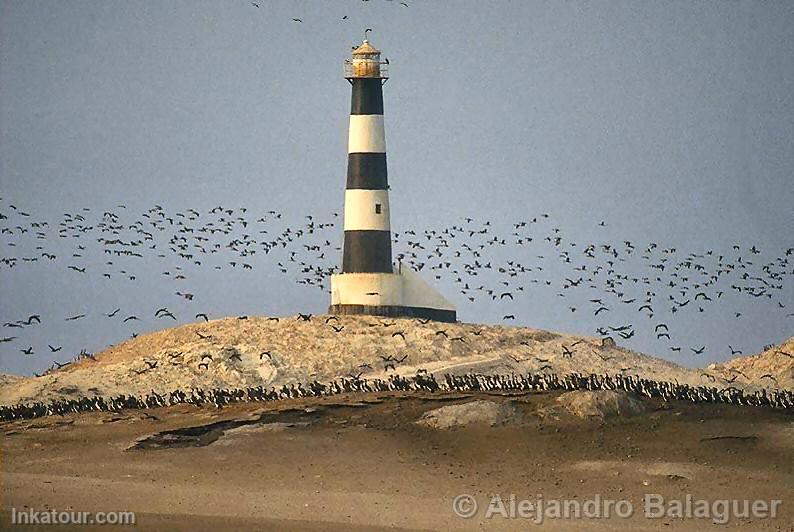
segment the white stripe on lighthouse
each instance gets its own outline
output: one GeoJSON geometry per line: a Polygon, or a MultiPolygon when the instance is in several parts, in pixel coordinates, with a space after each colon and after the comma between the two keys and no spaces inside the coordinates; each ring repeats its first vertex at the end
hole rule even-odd
{"type": "Polygon", "coordinates": [[[349,189],[345,192],[344,231],[368,230],[383,231],[390,231],[388,191],[382,190],[349,189]]]}
{"type": "Polygon", "coordinates": [[[384,120],[383,115],[350,115],[349,138],[349,146],[348,153],[386,153],[385,139],[384,120]]]}

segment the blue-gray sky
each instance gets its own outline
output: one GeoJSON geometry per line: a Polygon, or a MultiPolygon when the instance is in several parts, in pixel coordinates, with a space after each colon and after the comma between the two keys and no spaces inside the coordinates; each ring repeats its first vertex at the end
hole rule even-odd
{"type": "MultiPolygon", "coordinates": [[[[248,208],[253,219],[274,208],[296,228],[308,213],[327,218],[342,208],[350,89],[342,76],[342,63],[367,26],[373,28],[370,39],[391,61],[391,78],[384,89],[393,230],[443,230],[471,216],[510,237],[513,223],[549,212],[548,229],[559,228],[578,257],[588,244],[634,242],[637,276],[657,275],[638,258],[649,242],[676,248],[680,259],[710,250],[728,256],[734,244],[758,247],[757,265],[782,257],[794,243],[794,9],[792,2],[446,2],[396,1],[260,2],[258,9],[249,2],[1,2],[0,11],[0,211],[10,217],[1,226],[13,228],[19,219],[11,204],[56,228],[64,213],[91,207],[93,220],[124,203],[126,224],[157,203],[173,213],[193,207],[203,214],[216,205],[248,208]]],[[[152,256],[134,264],[135,282],[102,278],[103,253],[71,259],[73,241],[60,238],[57,261],[0,265],[0,320],[6,322],[41,313],[43,325],[0,330],[0,336],[19,336],[0,346],[0,371],[35,372],[84,348],[94,351],[127,337],[131,331],[100,315],[119,307],[143,317],[162,305],[173,309],[183,323],[202,310],[214,316],[325,310],[328,295],[280,273],[274,261],[261,261],[252,272],[195,267],[186,281],[196,300],[190,304],[174,295],[174,283],[162,277],[165,267],[152,256]],[[91,276],[66,269],[81,260],[91,276]],[[85,320],[64,323],[64,317],[86,312],[85,320]],[[50,354],[46,344],[64,345],[62,353],[50,354]],[[30,345],[37,355],[21,354],[30,345]]],[[[679,354],[657,339],[635,308],[614,309],[613,324],[637,321],[637,334],[623,344],[690,365],[729,358],[728,344],[749,353],[794,334],[791,256],[784,286],[770,298],[741,295],[684,318],[673,317],[679,354]],[[700,359],[686,350],[709,345],[700,359]]],[[[510,308],[483,298],[470,302],[448,274],[437,284],[458,306],[461,320],[499,322],[503,314],[515,312],[518,324],[592,334],[596,325],[586,294],[561,298],[561,286],[527,288],[510,308]]],[[[543,251],[512,247],[484,250],[495,263],[512,258],[560,279],[577,273],[558,260],[555,248],[543,251]]],[[[27,234],[0,238],[2,258],[34,253],[27,234]]],[[[149,318],[134,333],[171,325],[149,318]]],[[[340,225],[325,234],[340,241],[340,225]]]]}

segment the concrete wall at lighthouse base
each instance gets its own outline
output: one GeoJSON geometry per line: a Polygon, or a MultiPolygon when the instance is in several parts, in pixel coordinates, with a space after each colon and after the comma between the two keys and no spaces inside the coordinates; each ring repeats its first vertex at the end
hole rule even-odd
{"type": "Polygon", "coordinates": [[[339,304],[329,306],[329,314],[340,315],[368,315],[390,317],[403,317],[425,319],[430,319],[435,321],[452,323],[456,322],[456,311],[451,310],[389,305],[384,306],[378,305],[351,305],[339,304]]]}
{"type": "Polygon", "coordinates": [[[408,268],[402,267],[392,273],[347,273],[332,275],[331,280],[331,305],[328,310],[332,314],[361,314],[398,317],[412,317],[449,322],[456,322],[456,311],[454,306],[439,293],[408,268]]]}

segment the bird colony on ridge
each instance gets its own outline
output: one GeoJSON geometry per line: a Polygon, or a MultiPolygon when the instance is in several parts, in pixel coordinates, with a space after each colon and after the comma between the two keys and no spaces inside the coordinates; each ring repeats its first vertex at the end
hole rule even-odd
{"type": "MultiPolygon", "coordinates": [[[[683,345],[676,337],[676,324],[729,304],[731,319],[740,320],[748,304],[762,304],[794,323],[794,300],[791,282],[794,271],[794,247],[766,253],[752,244],[737,244],[728,249],[687,251],[654,242],[611,241],[606,231],[602,242],[576,242],[563,232],[548,213],[538,213],[510,225],[467,217],[442,228],[393,231],[394,258],[457,290],[456,300],[469,305],[495,305],[505,324],[521,322],[520,308],[542,290],[553,291],[574,322],[587,312],[598,335],[628,342],[641,326],[661,343],[660,351],[696,357],[714,349],[737,355],[743,352],[734,346],[683,345]]],[[[0,349],[5,358],[14,352],[23,357],[41,354],[55,361],[70,338],[46,338],[46,322],[56,320],[97,325],[95,320],[117,323],[120,338],[137,334],[145,323],[155,328],[216,317],[202,300],[202,285],[191,280],[202,268],[221,275],[230,270],[252,273],[263,268],[274,269],[296,283],[327,294],[330,274],[337,272],[340,254],[340,214],[308,215],[297,221],[272,209],[255,213],[245,208],[217,207],[203,211],[194,209],[172,212],[158,204],[136,215],[123,204],[107,209],[83,208],[52,220],[0,198],[0,274],[6,279],[17,269],[44,262],[46,268],[65,269],[78,282],[105,283],[117,290],[134,290],[142,276],[159,276],[164,298],[151,308],[125,308],[123,301],[108,309],[72,310],[64,300],[62,315],[9,316],[13,309],[4,305],[0,349]]],[[[63,352],[81,357],[97,346],[76,346],[63,352]]]]}
{"type": "MultiPolygon", "coordinates": [[[[388,379],[362,379],[356,376],[340,377],[327,384],[317,381],[273,387],[225,388],[206,390],[177,390],[164,394],[153,392],[141,397],[123,394],[112,397],[90,397],[11,405],[0,405],[0,422],[90,411],[119,411],[125,409],[148,409],[182,404],[203,405],[211,404],[218,409],[230,404],[245,402],[265,402],[308,397],[325,397],[348,393],[387,392],[474,392],[478,391],[499,392],[529,392],[553,390],[619,390],[650,398],[660,398],[665,401],[681,400],[696,403],[720,403],[787,410],[794,409],[794,393],[788,390],[761,390],[751,393],[735,388],[719,388],[649,380],[634,376],[622,376],[569,374],[561,376],[554,374],[480,374],[472,373],[460,375],[445,374],[442,382],[437,382],[435,375],[418,373],[412,376],[391,375],[388,379]]],[[[159,419],[147,413],[147,418],[159,419]]]]}

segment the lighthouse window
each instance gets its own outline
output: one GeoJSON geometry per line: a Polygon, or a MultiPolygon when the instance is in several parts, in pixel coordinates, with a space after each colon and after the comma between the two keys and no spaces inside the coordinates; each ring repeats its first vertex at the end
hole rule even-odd
{"type": "Polygon", "coordinates": [[[375,213],[377,214],[381,214],[382,212],[382,207],[380,203],[376,203],[375,206],[375,213]]]}

